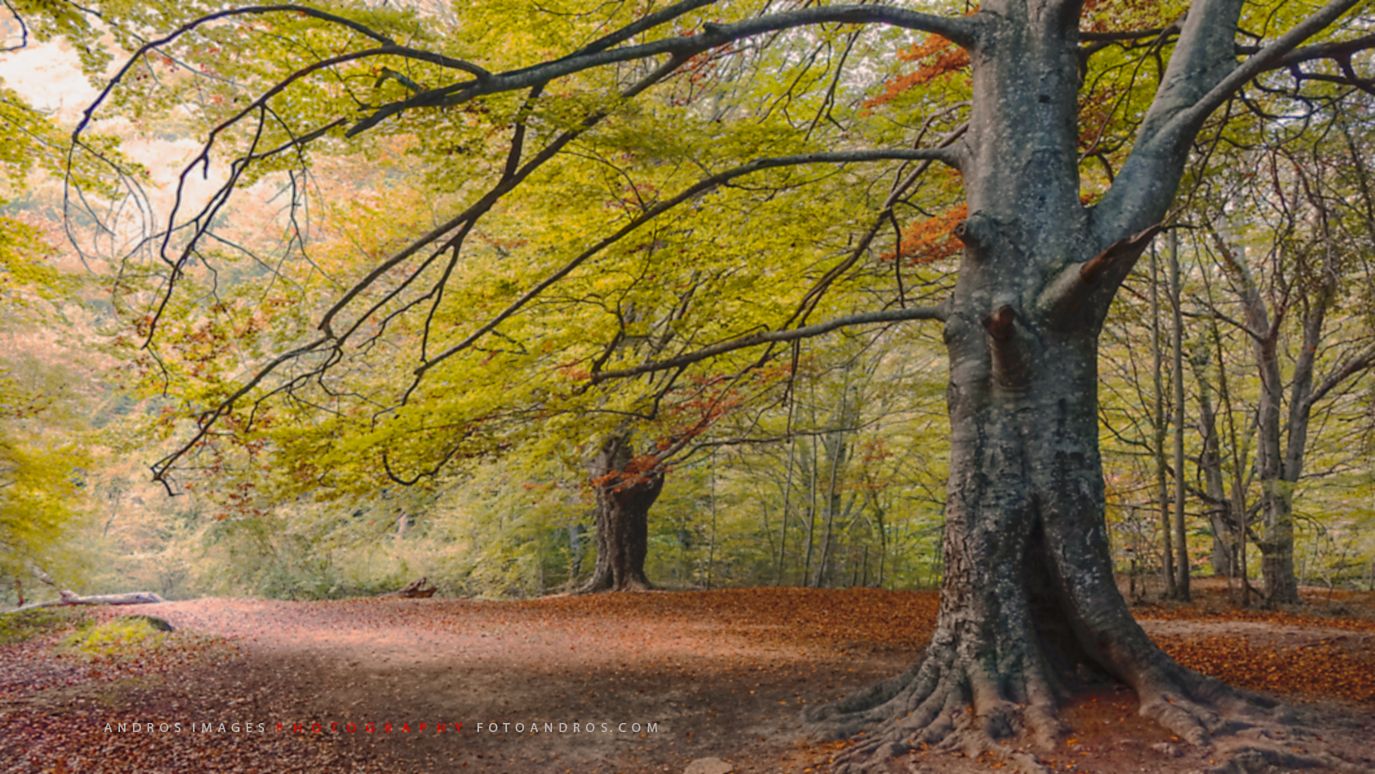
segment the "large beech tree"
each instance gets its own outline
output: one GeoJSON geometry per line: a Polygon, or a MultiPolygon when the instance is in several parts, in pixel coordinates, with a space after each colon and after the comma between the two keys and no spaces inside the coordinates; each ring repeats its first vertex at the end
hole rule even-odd
{"type": "MultiPolygon", "coordinates": [[[[1097,417],[1097,338],[1115,295],[1155,235],[1172,226],[1170,212],[1193,149],[1212,117],[1258,79],[1280,70],[1291,88],[1370,89],[1360,73],[1373,39],[1353,0],[1314,4],[1200,0],[1137,13],[1070,0],[989,0],[972,12],[928,13],[890,5],[761,4],[684,0],[600,27],[596,38],[545,60],[507,68],[488,66],[486,52],[404,44],[348,14],[293,6],[262,6],[211,12],[149,43],[159,47],[225,20],[289,14],[345,34],[315,60],[271,81],[209,136],[275,131],[274,101],[320,73],[364,63],[406,87],[384,100],[355,99],[345,111],[299,129],[279,147],[255,139],[234,170],[325,137],[362,135],[421,114],[469,118],[502,94],[523,95],[499,123],[508,127],[495,182],[465,207],[368,272],[320,317],[314,337],[293,343],[199,416],[198,431],[154,469],[163,478],[242,406],[299,387],[345,363],[365,320],[394,321],[386,305],[419,276],[441,297],[476,225],[547,163],[682,76],[696,88],[727,88],[768,50],[813,48],[821,38],[840,55],[832,77],[811,82],[824,99],[816,120],[789,121],[799,139],[782,153],[735,160],[674,193],[660,192],[633,216],[546,271],[485,321],[468,319],[449,345],[422,348],[404,395],[443,389],[455,357],[486,339],[592,259],[682,204],[701,209],[703,196],[783,169],[888,166],[901,171],[890,195],[836,268],[807,294],[796,313],[765,327],[741,326],[714,344],[645,362],[589,357],[591,382],[725,363],[751,368],[735,357],[851,325],[930,319],[942,323],[949,356],[948,408],[951,437],[941,607],[934,639],[911,670],[868,691],[812,713],[810,720],[837,734],[871,731],[846,759],[859,766],[922,742],[1004,752],[1029,768],[1036,764],[999,741],[1022,733],[1048,748],[1064,730],[1055,709],[1079,687],[1085,670],[1131,686],[1147,715],[1196,745],[1215,744],[1234,761],[1300,764],[1307,760],[1266,738],[1278,718],[1273,704],[1182,668],[1155,646],[1133,619],[1115,584],[1106,535],[1097,417]],[[963,247],[949,297],[927,307],[906,304],[899,238],[896,303],[814,322],[817,300],[863,259],[919,176],[942,166],[958,172],[967,214],[954,230],[963,247]],[[860,38],[897,29],[928,35],[920,55],[950,68],[969,67],[968,93],[942,86],[930,71],[895,84],[873,110],[926,112],[892,121],[902,132],[827,132],[827,113],[865,73],[842,68],[860,38]],[[527,107],[547,93],[577,96],[579,89],[617,92],[577,103],[559,130],[527,134],[527,107]],[[1115,101],[1094,98],[1086,75],[1099,80],[1113,72],[1115,101]],[[1097,70],[1097,58],[1124,51],[1133,56],[1097,70]],[[424,78],[398,75],[387,63],[424,69],[424,78]],[[740,66],[708,74],[704,65],[734,58],[740,66]],[[871,135],[893,142],[889,147],[855,147],[871,135]],[[1084,134],[1117,140],[1083,148],[1084,134]],[[926,85],[930,100],[902,93],[926,85]]],[[[170,269],[142,329],[154,341],[163,311],[221,204],[192,217],[169,222],[160,252],[170,269]]],[[[778,102],[798,97],[800,78],[774,96],[778,102]]],[[[782,262],[788,244],[756,260],[782,262]]],[[[423,322],[427,345],[435,312],[423,322]]]]}

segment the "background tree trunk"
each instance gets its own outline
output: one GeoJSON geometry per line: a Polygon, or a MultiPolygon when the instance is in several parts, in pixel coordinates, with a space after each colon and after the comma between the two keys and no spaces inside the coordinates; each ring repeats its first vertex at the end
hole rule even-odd
{"type": "Polygon", "coordinates": [[[1170,298],[1172,317],[1173,420],[1174,514],[1174,541],[1177,552],[1175,563],[1177,574],[1174,591],[1177,599],[1186,601],[1190,599],[1190,572],[1185,515],[1186,498],[1184,464],[1185,401],[1184,397],[1182,283],[1177,234],[1172,230],[1168,236],[1168,246],[1170,269],[1170,298]]]}
{"type": "Polygon", "coordinates": [[[1163,596],[1172,598],[1176,596],[1173,546],[1171,536],[1170,501],[1168,486],[1165,446],[1167,431],[1167,420],[1165,415],[1164,362],[1159,295],[1160,277],[1157,252],[1153,246],[1150,252],[1150,289],[1152,362],[1152,381],[1154,402],[1152,416],[1153,429],[1152,450],[1155,466],[1155,481],[1156,497],[1160,513],[1161,538],[1163,543],[1161,572],[1164,583],[1163,596]]]}
{"type": "Polygon", "coordinates": [[[1227,494],[1220,447],[1216,408],[1213,403],[1210,375],[1207,368],[1209,359],[1207,350],[1197,352],[1191,360],[1199,393],[1199,431],[1203,438],[1203,445],[1197,464],[1204,481],[1204,490],[1208,519],[1213,535],[1213,546],[1210,559],[1215,575],[1231,579],[1237,576],[1237,526],[1232,523],[1233,508],[1227,494]]]}
{"type": "Polygon", "coordinates": [[[1282,424],[1283,382],[1278,350],[1279,328],[1275,323],[1255,281],[1243,262],[1243,257],[1218,239],[1230,278],[1237,287],[1247,326],[1252,331],[1254,360],[1260,376],[1260,390],[1256,414],[1257,448],[1256,471],[1261,487],[1262,533],[1258,542],[1261,553],[1261,568],[1267,604],[1291,604],[1299,602],[1297,581],[1294,573],[1292,507],[1289,489],[1283,480],[1282,424]]]}
{"type": "Polygon", "coordinates": [[[637,471],[632,469],[632,440],[629,432],[611,436],[602,446],[593,462],[593,485],[596,490],[597,559],[592,577],[581,592],[645,590],[651,588],[644,569],[647,550],[649,510],[661,492],[664,479],[662,470],[637,471]]]}

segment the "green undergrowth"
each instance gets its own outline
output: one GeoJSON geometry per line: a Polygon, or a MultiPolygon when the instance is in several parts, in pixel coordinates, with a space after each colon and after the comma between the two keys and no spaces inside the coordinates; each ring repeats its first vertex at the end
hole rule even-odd
{"type": "Polygon", "coordinates": [[[87,611],[55,608],[37,608],[0,615],[0,645],[8,645],[23,642],[43,635],[78,626],[87,620],[87,611]]]}
{"type": "Polygon", "coordinates": [[[133,655],[159,646],[166,639],[166,634],[155,627],[148,618],[131,616],[112,619],[102,623],[86,622],[62,640],[60,646],[62,650],[90,657],[105,657],[133,655]]]}

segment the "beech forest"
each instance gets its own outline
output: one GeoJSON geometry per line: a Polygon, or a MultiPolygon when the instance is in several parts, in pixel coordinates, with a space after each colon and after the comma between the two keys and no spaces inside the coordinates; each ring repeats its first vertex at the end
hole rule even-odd
{"type": "Polygon", "coordinates": [[[0,772],[368,771],[585,772],[1369,772],[1375,728],[1375,6],[1368,0],[328,0],[252,5],[236,0],[0,0],[0,772]]]}

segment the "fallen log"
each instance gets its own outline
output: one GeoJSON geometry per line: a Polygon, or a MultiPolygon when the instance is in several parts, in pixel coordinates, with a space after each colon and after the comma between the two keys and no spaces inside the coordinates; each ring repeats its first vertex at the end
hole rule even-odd
{"type": "Polygon", "coordinates": [[[69,590],[64,589],[59,591],[60,599],[38,603],[31,603],[6,612],[20,612],[26,610],[38,608],[71,606],[124,605],[152,604],[166,601],[156,593],[146,591],[84,596],[80,596],[69,590]]]}
{"type": "Polygon", "coordinates": [[[406,598],[428,598],[434,596],[438,589],[432,584],[430,584],[427,577],[423,577],[397,591],[382,595],[385,596],[398,596],[406,598]]]}
{"type": "Polygon", "coordinates": [[[157,594],[146,591],[99,595],[79,596],[68,590],[61,590],[58,605],[127,605],[160,603],[166,601],[157,594]]]}

